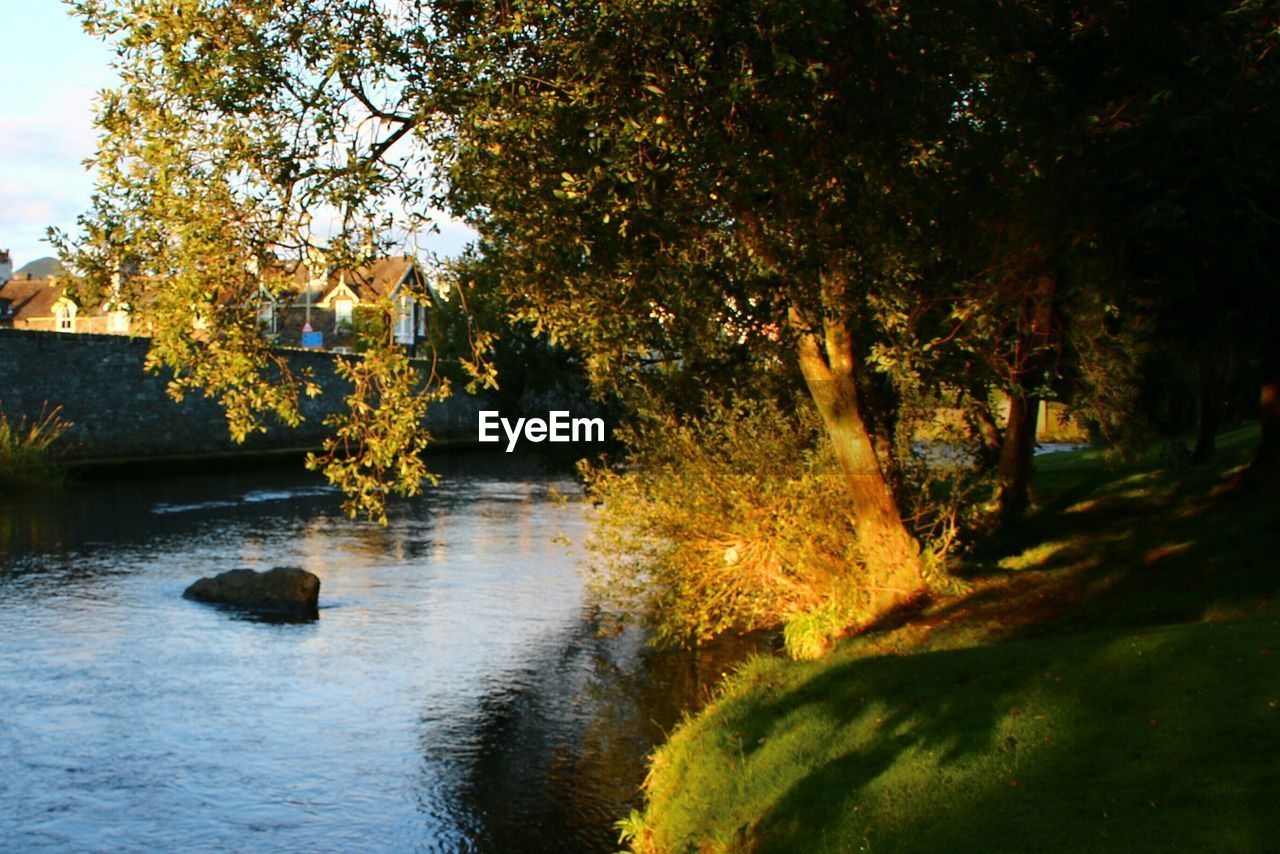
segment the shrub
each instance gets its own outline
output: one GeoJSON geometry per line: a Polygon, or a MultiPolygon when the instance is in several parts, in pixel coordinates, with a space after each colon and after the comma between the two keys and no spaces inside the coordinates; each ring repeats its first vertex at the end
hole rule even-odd
{"type": "Polygon", "coordinates": [[[4,412],[0,410],[0,487],[56,485],[62,481],[63,473],[56,461],[55,444],[73,425],[60,417],[60,406],[49,410],[45,407],[39,419],[29,421],[25,416],[14,424],[4,412]]]}
{"type": "Polygon", "coordinates": [[[623,612],[646,616],[659,643],[695,644],[728,630],[742,631],[790,625],[788,647],[799,656],[819,655],[842,628],[859,620],[871,598],[860,587],[859,557],[842,480],[825,448],[819,419],[810,406],[788,413],[772,401],[737,401],[709,405],[702,417],[682,419],[648,412],[623,437],[631,451],[623,471],[584,466],[589,495],[596,503],[590,541],[592,589],[623,612]]]}

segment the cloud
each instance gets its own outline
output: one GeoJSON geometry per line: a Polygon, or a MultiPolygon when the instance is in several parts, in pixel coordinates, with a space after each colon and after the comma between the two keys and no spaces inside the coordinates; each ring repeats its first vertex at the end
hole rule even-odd
{"type": "Polygon", "coordinates": [[[93,124],[93,106],[97,92],[74,80],[61,86],[46,87],[45,98],[34,104],[30,99],[18,102],[11,100],[0,111],[0,126],[6,129],[0,136],[0,248],[11,249],[19,264],[52,253],[51,247],[42,242],[47,228],[53,226],[68,230],[74,227],[76,216],[87,209],[93,186],[93,176],[86,171],[83,161],[96,150],[96,134],[93,124]]]}
{"type": "Polygon", "coordinates": [[[6,164],[0,182],[0,249],[11,249],[18,264],[52,254],[52,249],[44,240],[48,227],[55,226],[68,231],[74,227],[77,216],[87,208],[92,182],[76,162],[65,168],[55,160],[43,161],[37,157],[11,159],[7,153],[0,162],[6,164]],[[21,164],[17,169],[8,168],[10,161],[21,164]]]}
{"type": "Polygon", "coordinates": [[[93,122],[99,90],[80,81],[68,81],[60,85],[51,87],[41,98],[27,98],[0,103],[0,126],[6,129],[0,137],[0,156],[12,175],[12,166],[33,162],[81,169],[81,161],[95,151],[97,134],[93,122]]]}
{"type": "Polygon", "coordinates": [[[25,203],[19,207],[18,212],[19,219],[32,221],[49,220],[55,216],[54,207],[46,202],[34,201],[25,203]]]}

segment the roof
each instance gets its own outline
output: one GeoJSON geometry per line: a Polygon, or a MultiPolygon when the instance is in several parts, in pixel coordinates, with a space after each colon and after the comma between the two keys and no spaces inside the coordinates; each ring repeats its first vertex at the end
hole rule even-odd
{"type": "Polygon", "coordinates": [[[11,300],[14,321],[34,318],[53,317],[54,305],[62,295],[64,290],[63,286],[54,284],[52,279],[18,280],[14,279],[0,286],[0,298],[11,300]]]}
{"type": "MultiPolygon", "coordinates": [[[[11,301],[11,320],[19,321],[53,317],[57,302],[64,297],[65,285],[55,278],[41,278],[39,279],[14,279],[0,286],[0,298],[11,301]]],[[[68,297],[67,300],[76,304],[76,314],[86,316],[98,316],[105,313],[101,307],[94,306],[87,309],[68,297]]]]}
{"type": "Polygon", "coordinates": [[[372,300],[391,295],[396,289],[415,269],[417,261],[413,256],[390,256],[354,268],[342,269],[332,265],[326,267],[325,274],[318,280],[324,283],[318,290],[313,287],[314,278],[307,264],[296,261],[283,261],[273,267],[278,273],[282,273],[287,281],[286,290],[299,295],[311,288],[315,300],[330,296],[341,284],[345,284],[361,301],[372,300]]]}
{"type": "Polygon", "coordinates": [[[375,261],[369,264],[361,266],[346,274],[345,283],[363,301],[375,301],[380,298],[390,296],[414,269],[415,259],[408,256],[395,256],[375,261]]]}
{"type": "MultiPolygon", "coordinates": [[[[390,256],[354,268],[344,270],[329,266],[323,279],[324,285],[318,291],[312,290],[312,298],[316,303],[327,305],[344,286],[361,303],[373,302],[392,295],[403,282],[415,275],[417,260],[411,256],[390,256]]],[[[296,294],[301,294],[308,289],[312,281],[311,273],[305,264],[293,263],[285,266],[285,272],[291,279],[289,290],[296,294]]]]}

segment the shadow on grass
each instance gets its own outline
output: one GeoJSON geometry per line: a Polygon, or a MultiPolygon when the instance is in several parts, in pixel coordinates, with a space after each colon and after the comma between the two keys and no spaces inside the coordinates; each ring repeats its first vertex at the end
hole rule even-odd
{"type": "Polygon", "coordinates": [[[1043,503],[1034,516],[984,546],[958,573],[979,584],[973,594],[940,606],[926,618],[936,622],[985,620],[1005,626],[1005,637],[1035,637],[1077,629],[1083,631],[1238,617],[1270,609],[1280,589],[1280,526],[1276,522],[1280,498],[1275,487],[1225,492],[1257,433],[1247,428],[1230,436],[1222,462],[1215,466],[1160,469],[1143,462],[1120,472],[1108,470],[1094,454],[1065,455],[1038,473],[1037,488],[1043,503]]]}
{"type": "Polygon", "coordinates": [[[739,734],[745,774],[791,783],[773,787],[758,821],[742,828],[741,842],[762,851],[1262,850],[1266,840],[1280,839],[1280,818],[1271,795],[1280,783],[1280,735],[1276,727],[1280,669],[1269,651],[1280,636],[1275,620],[1170,627],[1138,635],[1099,635],[907,656],[854,660],[823,668],[790,690],[746,699],[721,721],[739,734]],[[813,763],[807,770],[785,765],[797,756],[813,763]]]}
{"type": "Polygon", "coordinates": [[[763,662],[707,714],[676,735],[654,764],[650,826],[658,850],[863,851],[1071,851],[1266,850],[1280,835],[1280,812],[1273,809],[1280,771],[1280,627],[1272,608],[1280,582],[1280,497],[1274,490],[1218,494],[1250,449],[1255,431],[1229,436],[1219,466],[1165,470],[1148,461],[1123,471],[1108,470],[1094,453],[1044,462],[1037,485],[1041,508],[1020,527],[987,544],[965,568],[976,587],[968,595],[904,616],[847,645],[833,659],[807,664],[763,662]]]}

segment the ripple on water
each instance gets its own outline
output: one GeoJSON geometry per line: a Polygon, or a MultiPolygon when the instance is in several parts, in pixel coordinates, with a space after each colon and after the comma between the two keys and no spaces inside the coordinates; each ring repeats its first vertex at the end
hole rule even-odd
{"type": "Polygon", "coordinates": [[[707,687],[695,666],[649,651],[635,632],[600,639],[573,558],[557,537],[580,541],[585,530],[580,504],[555,500],[555,492],[575,493],[572,482],[465,463],[455,467],[440,489],[394,506],[386,528],[345,518],[331,489],[304,474],[281,470],[87,485],[57,500],[0,509],[0,847],[15,850],[189,849],[194,850],[614,850],[612,822],[633,805],[647,749],[707,687]],[[322,577],[320,619],[300,624],[261,621],[183,600],[180,592],[196,577],[241,566],[262,567],[300,565],[322,577]]]}

